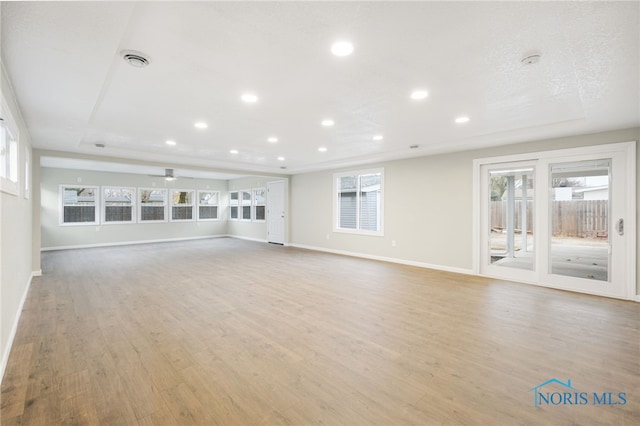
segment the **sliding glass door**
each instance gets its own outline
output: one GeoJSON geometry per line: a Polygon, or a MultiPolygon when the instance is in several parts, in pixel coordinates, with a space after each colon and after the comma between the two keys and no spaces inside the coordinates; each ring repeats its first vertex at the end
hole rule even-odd
{"type": "Polygon", "coordinates": [[[504,162],[500,158],[476,160],[478,179],[478,272],[483,275],[526,282],[563,289],[621,298],[633,298],[635,294],[635,166],[635,145],[630,143],[569,150],[551,151],[533,154],[529,160],[504,162]]]}

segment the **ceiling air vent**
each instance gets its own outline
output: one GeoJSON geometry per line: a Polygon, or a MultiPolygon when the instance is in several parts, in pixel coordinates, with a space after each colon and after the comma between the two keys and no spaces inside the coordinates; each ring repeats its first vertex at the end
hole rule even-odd
{"type": "Polygon", "coordinates": [[[150,62],[149,58],[141,52],[130,50],[122,50],[121,53],[124,60],[130,65],[137,68],[142,68],[147,66],[150,62]]]}
{"type": "Polygon", "coordinates": [[[533,65],[539,63],[541,58],[541,54],[538,52],[533,51],[535,52],[530,52],[524,55],[524,56],[520,61],[522,65],[533,65]]]}

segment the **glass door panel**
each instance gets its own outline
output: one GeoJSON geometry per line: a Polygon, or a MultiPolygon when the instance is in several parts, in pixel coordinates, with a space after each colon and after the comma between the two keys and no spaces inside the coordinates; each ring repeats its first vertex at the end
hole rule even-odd
{"type": "Polygon", "coordinates": [[[490,256],[488,260],[491,265],[528,270],[534,270],[535,249],[534,238],[534,170],[531,166],[527,168],[510,168],[489,170],[488,183],[488,213],[489,225],[487,229],[490,256]]]}
{"type": "Polygon", "coordinates": [[[611,252],[609,240],[611,163],[611,159],[602,159],[550,164],[549,194],[550,240],[549,265],[551,274],[601,281],[610,281],[609,265],[611,252]]]}

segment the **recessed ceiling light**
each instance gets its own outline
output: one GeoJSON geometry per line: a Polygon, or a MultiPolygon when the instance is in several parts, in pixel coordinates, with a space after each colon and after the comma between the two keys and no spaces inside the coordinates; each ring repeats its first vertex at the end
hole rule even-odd
{"type": "Polygon", "coordinates": [[[383,140],[383,136],[381,135],[374,135],[372,139],[375,141],[378,141],[383,140]]]}
{"type": "Polygon", "coordinates": [[[425,90],[415,90],[415,91],[411,93],[411,98],[415,100],[420,100],[424,99],[428,97],[428,92],[425,90]]]}
{"type": "Polygon", "coordinates": [[[455,119],[455,122],[459,124],[465,123],[469,121],[469,117],[465,116],[462,116],[455,119]]]}
{"type": "Polygon", "coordinates": [[[347,41],[340,41],[334,43],[331,48],[331,51],[333,55],[341,57],[348,56],[352,53],[354,49],[353,44],[347,41]]]}
{"type": "Polygon", "coordinates": [[[207,123],[203,122],[197,122],[193,125],[197,128],[202,129],[206,129],[208,127],[207,123]]]}
{"type": "Polygon", "coordinates": [[[327,150],[327,148],[325,147],[319,147],[318,150],[320,152],[326,152],[327,150]]]}
{"type": "Polygon", "coordinates": [[[324,119],[321,123],[323,126],[328,127],[333,126],[335,124],[333,120],[329,119],[324,119]]]}
{"type": "Polygon", "coordinates": [[[266,140],[270,143],[274,143],[278,142],[278,138],[276,137],[270,137],[266,140]]]}
{"type": "Polygon", "coordinates": [[[165,142],[167,145],[174,146],[176,145],[176,142],[172,140],[168,140],[165,142]]]}
{"type": "Polygon", "coordinates": [[[281,156],[277,157],[277,160],[280,161],[284,161],[285,159],[285,157],[281,156]]]}
{"type": "Polygon", "coordinates": [[[235,149],[233,149],[229,151],[231,153],[229,154],[234,154],[234,155],[239,153],[239,151],[235,149]]]}
{"type": "Polygon", "coordinates": [[[258,97],[254,94],[248,93],[246,93],[241,96],[242,101],[249,103],[254,103],[258,101],[258,97]]]}

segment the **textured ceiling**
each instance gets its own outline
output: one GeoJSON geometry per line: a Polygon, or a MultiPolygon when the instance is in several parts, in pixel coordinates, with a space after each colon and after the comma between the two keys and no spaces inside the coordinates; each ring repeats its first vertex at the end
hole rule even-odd
{"type": "Polygon", "coordinates": [[[639,64],[640,41],[639,2],[90,2],[2,2],[2,57],[36,148],[158,162],[173,166],[181,164],[262,173],[294,173],[377,161],[636,126],[640,125],[639,64]],[[124,63],[119,52],[124,49],[143,51],[152,61],[144,70],[124,63]],[[348,38],[356,47],[352,56],[341,58],[331,55],[331,43],[348,38]],[[519,60],[532,50],[542,53],[540,63],[524,67],[519,60]],[[420,102],[408,97],[418,87],[429,91],[429,96],[420,102]],[[240,96],[249,91],[260,97],[256,104],[242,103],[240,96]],[[330,117],[336,122],[332,128],[321,127],[320,120],[330,117]],[[206,121],[210,126],[203,131],[193,127],[195,121],[206,121]],[[471,118],[462,126],[453,120],[462,114],[471,118]],[[267,143],[269,136],[278,136],[278,143],[267,143]],[[372,141],[375,134],[385,135],[383,141],[372,141]],[[176,140],[177,146],[165,145],[167,139],[176,140]]]}

